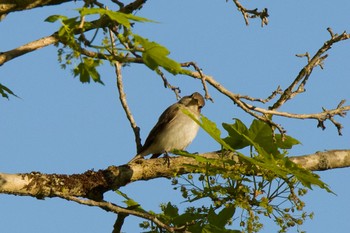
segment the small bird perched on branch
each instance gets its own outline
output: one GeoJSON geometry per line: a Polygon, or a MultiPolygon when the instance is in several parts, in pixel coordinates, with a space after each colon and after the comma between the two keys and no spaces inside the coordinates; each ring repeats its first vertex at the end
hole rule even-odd
{"type": "Polygon", "coordinates": [[[130,163],[142,158],[147,155],[152,154],[154,155],[150,158],[158,158],[161,154],[169,152],[175,149],[180,150],[184,150],[192,141],[196,136],[199,129],[199,126],[196,122],[183,112],[183,110],[188,110],[195,118],[199,119],[201,109],[205,104],[203,96],[197,92],[196,92],[191,95],[183,97],[176,103],[168,107],[160,116],[157,123],[150,132],[143,146],[137,155],[131,160],[128,162],[130,163]]]}

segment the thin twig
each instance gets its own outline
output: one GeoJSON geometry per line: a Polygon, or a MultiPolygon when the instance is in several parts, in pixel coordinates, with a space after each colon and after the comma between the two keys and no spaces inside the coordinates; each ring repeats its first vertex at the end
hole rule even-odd
{"type": "MultiPolygon", "coordinates": [[[[283,138],[284,137],[286,132],[282,126],[272,121],[264,112],[267,112],[268,110],[262,108],[258,108],[252,105],[246,103],[240,99],[240,95],[235,94],[230,91],[227,89],[213,78],[213,77],[205,75],[205,80],[212,86],[220,92],[228,97],[237,105],[243,110],[255,118],[260,120],[266,123],[272,127],[274,130],[276,127],[281,134],[283,138]],[[262,112],[265,116],[257,114],[262,112]]],[[[201,75],[197,72],[190,72],[188,75],[192,77],[198,79],[202,79],[201,75]]]]}
{"type": "Polygon", "coordinates": [[[242,14],[244,19],[247,26],[249,25],[249,18],[260,18],[261,20],[261,25],[262,27],[268,24],[268,16],[269,18],[268,10],[269,9],[265,8],[261,11],[258,11],[258,9],[255,9],[251,10],[247,9],[237,0],[233,0],[233,1],[237,8],[242,14]]]}
{"type": "Polygon", "coordinates": [[[128,57],[124,55],[119,54],[115,54],[113,55],[112,51],[108,50],[111,53],[109,54],[96,52],[80,47],[78,51],[82,54],[86,56],[100,59],[104,60],[113,61],[115,60],[121,63],[130,63],[143,64],[143,59],[140,57],[128,57]]]}
{"type": "Polygon", "coordinates": [[[186,63],[181,63],[181,66],[184,67],[188,67],[192,66],[199,74],[201,78],[201,82],[203,86],[203,90],[205,91],[205,99],[209,100],[208,99],[212,102],[214,102],[214,101],[210,95],[206,84],[206,79],[205,81],[206,76],[204,75],[203,75],[202,71],[197,65],[195,62],[184,62],[186,63]]]}
{"type": "MultiPolygon", "coordinates": [[[[140,151],[142,147],[140,133],[140,129],[137,125],[134,119],[130,109],[127,103],[126,96],[123,85],[121,69],[121,63],[117,61],[114,62],[114,63],[116,75],[117,87],[120,101],[128,120],[129,120],[132,129],[134,133],[137,152],[139,152],[140,151]]],[[[113,34],[111,30],[109,30],[111,43],[112,47],[112,54],[115,55],[116,53],[115,43],[115,39],[113,34]]]]}
{"type": "Polygon", "coordinates": [[[311,59],[308,53],[297,55],[299,57],[307,57],[308,62],[301,70],[295,79],[288,88],[286,88],[281,96],[269,109],[275,110],[281,107],[284,103],[305,90],[304,88],[308,79],[312,72],[315,67],[318,66],[323,67],[323,61],[327,58],[327,54],[323,54],[330,49],[334,43],[345,40],[349,39],[350,35],[345,32],[339,35],[338,34],[334,34],[330,28],[326,29],[330,32],[331,38],[322,45],[322,46],[311,59]]]}
{"type": "Polygon", "coordinates": [[[67,200],[76,202],[77,203],[89,206],[92,206],[99,207],[104,210],[109,212],[113,212],[119,214],[123,214],[136,216],[153,222],[158,226],[170,232],[175,232],[179,230],[182,230],[182,232],[186,232],[181,225],[181,227],[171,227],[168,225],[159,220],[156,216],[148,213],[135,210],[128,209],[117,205],[110,202],[102,201],[96,201],[89,199],[81,199],[77,197],[71,196],[60,196],[63,198],[67,200]]]}
{"type": "MultiPolygon", "coordinates": [[[[344,100],[341,101],[335,109],[327,110],[323,109],[323,112],[318,113],[306,114],[298,114],[285,112],[281,112],[273,109],[267,109],[258,107],[247,103],[241,100],[241,96],[233,93],[228,90],[213,78],[206,75],[205,80],[216,89],[228,97],[237,105],[243,110],[257,119],[261,120],[274,127],[278,129],[283,137],[286,131],[280,125],[273,122],[269,116],[273,115],[297,119],[316,119],[319,123],[318,127],[325,128],[323,123],[325,120],[329,120],[337,127],[339,134],[342,127],[339,123],[334,120],[333,116],[338,116],[345,117],[346,112],[350,111],[350,106],[343,106],[344,100]],[[263,114],[259,115],[258,113],[263,114]]],[[[201,75],[197,72],[193,72],[189,75],[197,79],[201,79],[201,75]]]]}
{"type": "Polygon", "coordinates": [[[123,108],[132,128],[134,133],[137,152],[139,152],[142,146],[141,141],[140,133],[140,129],[137,125],[134,119],[130,109],[127,103],[126,96],[123,86],[121,70],[121,65],[120,63],[116,61],[114,64],[117,78],[117,85],[119,96],[120,101],[123,108]]]}
{"type": "Polygon", "coordinates": [[[274,98],[279,94],[282,94],[283,93],[281,88],[280,87],[279,85],[276,90],[272,92],[272,94],[266,98],[265,99],[259,98],[255,98],[250,96],[244,95],[239,95],[238,98],[243,99],[244,99],[255,102],[267,103],[268,102],[274,98]]]}
{"type": "Polygon", "coordinates": [[[162,78],[163,82],[165,88],[169,88],[175,93],[177,101],[178,100],[182,97],[180,95],[181,91],[179,87],[174,86],[170,84],[165,76],[165,74],[158,68],[156,68],[156,73],[162,78]]]}
{"type": "Polygon", "coordinates": [[[120,233],[123,225],[124,223],[125,218],[129,216],[129,214],[127,214],[119,213],[114,225],[113,224],[113,229],[112,233],[120,233]]]}

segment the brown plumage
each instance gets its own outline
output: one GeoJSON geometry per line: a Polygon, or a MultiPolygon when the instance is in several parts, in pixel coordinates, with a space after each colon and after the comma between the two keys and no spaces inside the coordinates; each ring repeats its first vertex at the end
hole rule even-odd
{"type": "Polygon", "coordinates": [[[201,109],[205,104],[204,99],[200,93],[196,92],[191,95],[183,97],[176,103],[168,107],[160,116],[157,123],[150,132],[143,146],[139,152],[130,162],[140,159],[149,154],[153,154],[152,158],[157,158],[162,154],[170,151],[174,149],[183,150],[190,144],[197,134],[200,126],[181,110],[183,109],[188,109],[198,120],[199,118],[201,109]]]}

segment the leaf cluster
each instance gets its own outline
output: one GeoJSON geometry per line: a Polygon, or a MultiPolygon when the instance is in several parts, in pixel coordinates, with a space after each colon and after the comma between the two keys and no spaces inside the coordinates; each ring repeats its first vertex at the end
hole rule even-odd
{"type": "Polygon", "coordinates": [[[112,64],[117,61],[125,65],[131,63],[143,63],[152,70],[158,73],[160,67],[174,75],[186,72],[179,63],[169,57],[170,52],[167,48],[159,44],[133,32],[134,23],[155,22],[149,19],[133,15],[101,8],[84,8],[77,9],[79,16],[70,18],[60,15],[53,15],[44,20],[51,23],[53,23],[60,20],[61,26],[57,33],[59,40],[63,47],[59,49],[58,57],[63,69],[75,62],[73,70],[74,77],[79,77],[82,83],[86,83],[92,81],[103,84],[97,69],[101,65],[103,64],[102,60],[107,60],[112,64]],[[98,18],[89,21],[88,18],[98,18]]]}
{"type": "MultiPolygon", "coordinates": [[[[223,127],[227,133],[227,137],[221,137],[221,132],[215,124],[208,119],[202,116],[198,124],[215,140],[222,146],[222,156],[216,159],[212,158],[205,158],[198,155],[175,150],[177,154],[194,158],[200,165],[188,165],[197,173],[173,179],[174,189],[179,190],[186,201],[194,205],[201,200],[212,202],[210,206],[190,207],[180,214],[177,207],[169,203],[161,206],[162,213],[156,216],[168,224],[177,227],[182,226],[191,232],[258,232],[263,226],[261,217],[271,219],[279,226],[279,232],[286,232],[288,228],[301,226],[307,218],[312,218],[313,214],[304,211],[305,204],[301,199],[313,186],[317,186],[329,192],[332,192],[327,185],[321,181],[317,175],[300,167],[288,159],[287,154],[288,150],[301,142],[289,136],[282,139],[281,135],[275,134],[267,124],[255,119],[248,128],[237,118],[232,124],[224,123],[223,127]],[[246,155],[239,151],[248,151],[246,155]]],[[[149,232],[163,232],[159,227],[144,223],[141,227],[153,229],[149,232]]]]}

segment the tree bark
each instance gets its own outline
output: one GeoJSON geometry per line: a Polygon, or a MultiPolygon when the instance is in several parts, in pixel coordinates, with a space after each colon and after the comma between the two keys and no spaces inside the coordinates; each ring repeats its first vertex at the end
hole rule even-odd
{"type": "MultiPolygon", "coordinates": [[[[198,162],[192,158],[180,156],[169,158],[170,165],[169,167],[164,158],[141,160],[135,162],[135,163],[118,166],[111,166],[106,169],[97,171],[86,171],[85,173],[68,175],[62,174],[44,174],[37,172],[12,174],[0,173],[0,193],[27,196],[32,196],[37,198],[73,196],[87,198],[98,201],[103,199],[103,194],[107,191],[117,189],[132,182],[161,178],[171,178],[175,174],[179,175],[196,172],[188,166],[184,166],[184,164],[194,165],[198,165],[198,162]]],[[[350,150],[331,150],[307,155],[289,157],[292,161],[306,169],[314,171],[320,171],[338,168],[350,167],[350,150]]],[[[212,152],[208,153],[200,155],[207,158],[219,158],[221,152],[212,152]]],[[[238,159],[233,153],[227,155],[234,159],[238,159]]]]}
{"type": "Polygon", "coordinates": [[[73,0],[33,0],[35,1],[29,0],[22,0],[18,1],[10,0],[0,0],[0,18],[2,18],[7,14],[11,12],[21,11],[25,10],[29,10],[34,8],[47,6],[52,5],[58,5],[66,2],[70,2],[73,0]]]}

